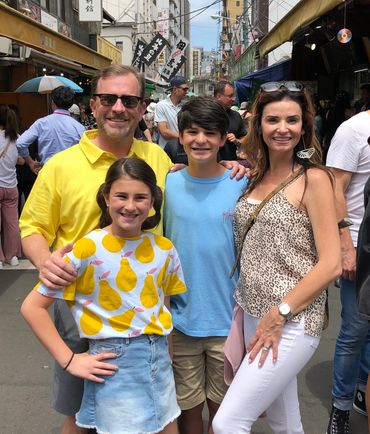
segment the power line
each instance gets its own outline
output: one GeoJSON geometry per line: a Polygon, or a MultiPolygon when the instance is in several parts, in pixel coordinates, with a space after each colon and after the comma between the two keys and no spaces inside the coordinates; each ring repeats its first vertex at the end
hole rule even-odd
{"type": "Polygon", "coordinates": [[[170,21],[171,19],[185,17],[195,13],[200,12],[198,13],[183,23],[185,23],[190,21],[211,7],[217,4],[222,2],[222,0],[216,0],[208,5],[201,8],[178,15],[171,18],[166,18],[148,21],[140,22],[135,22],[135,25],[153,24],[159,22],[166,21],[170,21]]]}

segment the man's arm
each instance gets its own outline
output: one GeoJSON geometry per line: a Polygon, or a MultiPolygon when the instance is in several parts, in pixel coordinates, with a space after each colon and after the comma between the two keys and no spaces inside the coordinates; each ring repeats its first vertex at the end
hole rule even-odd
{"type": "MultiPolygon", "coordinates": [[[[340,229],[341,237],[340,235],[342,258],[342,263],[343,271],[342,276],[346,279],[351,280],[355,280],[356,262],[356,253],[351,236],[349,228],[340,229]]],[[[348,216],[348,212],[344,194],[348,187],[352,179],[353,173],[337,168],[330,168],[335,178],[335,192],[336,206],[337,220],[339,221],[348,216]]]]}
{"type": "Polygon", "coordinates": [[[38,270],[39,272],[39,277],[42,283],[51,289],[62,289],[74,281],[76,277],[76,271],[72,265],[64,261],[63,257],[67,253],[72,250],[72,245],[69,244],[53,252],[51,252],[47,242],[43,235],[39,234],[33,234],[22,239],[22,247],[25,254],[38,270]]]}
{"type": "Polygon", "coordinates": [[[177,138],[179,137],[179,133],[168,128],[168,123],[164,121],[157,123],[157,127],[162,137],[168,140],[172,139],[173,138],[177,138]]]}
{"type": "Polygon", "coordinates": [[[29,146],[38,139],[38,130],[36,122],[30,126],[30,128],[23,132],[18,138],[16,142],[16,145],[20,156],[24,158],[29,156],[29,146]]]}

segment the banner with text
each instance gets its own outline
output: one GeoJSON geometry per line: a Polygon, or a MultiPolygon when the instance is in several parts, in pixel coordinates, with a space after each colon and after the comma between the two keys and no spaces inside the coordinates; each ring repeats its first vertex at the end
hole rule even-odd
{"type": "Polygon", "coordinates": [[[142,55],[146,46],[146,42],[140,39],[138,39],[135,49],[132,62],[132,66],[136,68],[140,71],[143,63],[142,55]]]}
{"type": "Polygon", "coordinates": [[[148,66],[156,59],[167,44],[168,44],[167,41],[161,34],[157,33],[151,41],[145,48],[142,55],[142,61],[148,66]]]}
{"type": "Polygon", "coordinates": [[[168,81],[179,71],[181,67],[184,63],[186,59],[184,55],[185,50],[189,42],[186,38],[180,37],[172,51],[170,56],[166,64],[163,68],[160,73],[161,76],[168,81]]]}

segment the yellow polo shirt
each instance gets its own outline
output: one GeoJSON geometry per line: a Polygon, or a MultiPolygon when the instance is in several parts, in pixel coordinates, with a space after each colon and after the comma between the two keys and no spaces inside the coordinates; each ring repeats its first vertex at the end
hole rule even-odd
{"type": "MultiPolygon", "coordinates": [[[[78,144],[53,156],[43,167],[38,176],[21,214],[20,221],[21,237],[24,238],[33,234],[40,234],[44,236],[50,246],[57,249],[69,243],[73,243],[97,227],[101,212],[96,202],[96,195],[99,187],[104,182],[107,170],[116,159],[114,155],[99,148],[91,141],[98,135],[98,130],[91,130],[85,132],[78,144]]],[[[128,157],[137,157],[142,159],[150,165],[156,174],[157,178],[157,183],[164,192],[166,176],[173,164],[165,152],[156,144],[134,139],[128,157]]],[[[162,235],[162,222],[154,231],[162,235]]]]}

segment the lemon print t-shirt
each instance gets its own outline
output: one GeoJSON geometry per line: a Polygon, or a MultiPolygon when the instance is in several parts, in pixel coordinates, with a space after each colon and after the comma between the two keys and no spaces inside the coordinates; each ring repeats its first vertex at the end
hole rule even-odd
{"type": "Polygon", "coordinates": [[[177,252],[169,239],[149,232],[144,232],[138,238],[122,238],[114,236],[103,230],[95,230],[76,242],[72,251],[64,259],[74,265],[78,273],[76,280],[62,291],[52,291],[40,283],[34,289],[46,296],[63,299],[67,301],[79,329],[80,337],[99,339],[115,337],[132,337],[144,334],[153,334],[168,335],[172,329],[172,316],[164,304],[164,297],[181,293],[186,291],[183,275],[177,252]]]}

